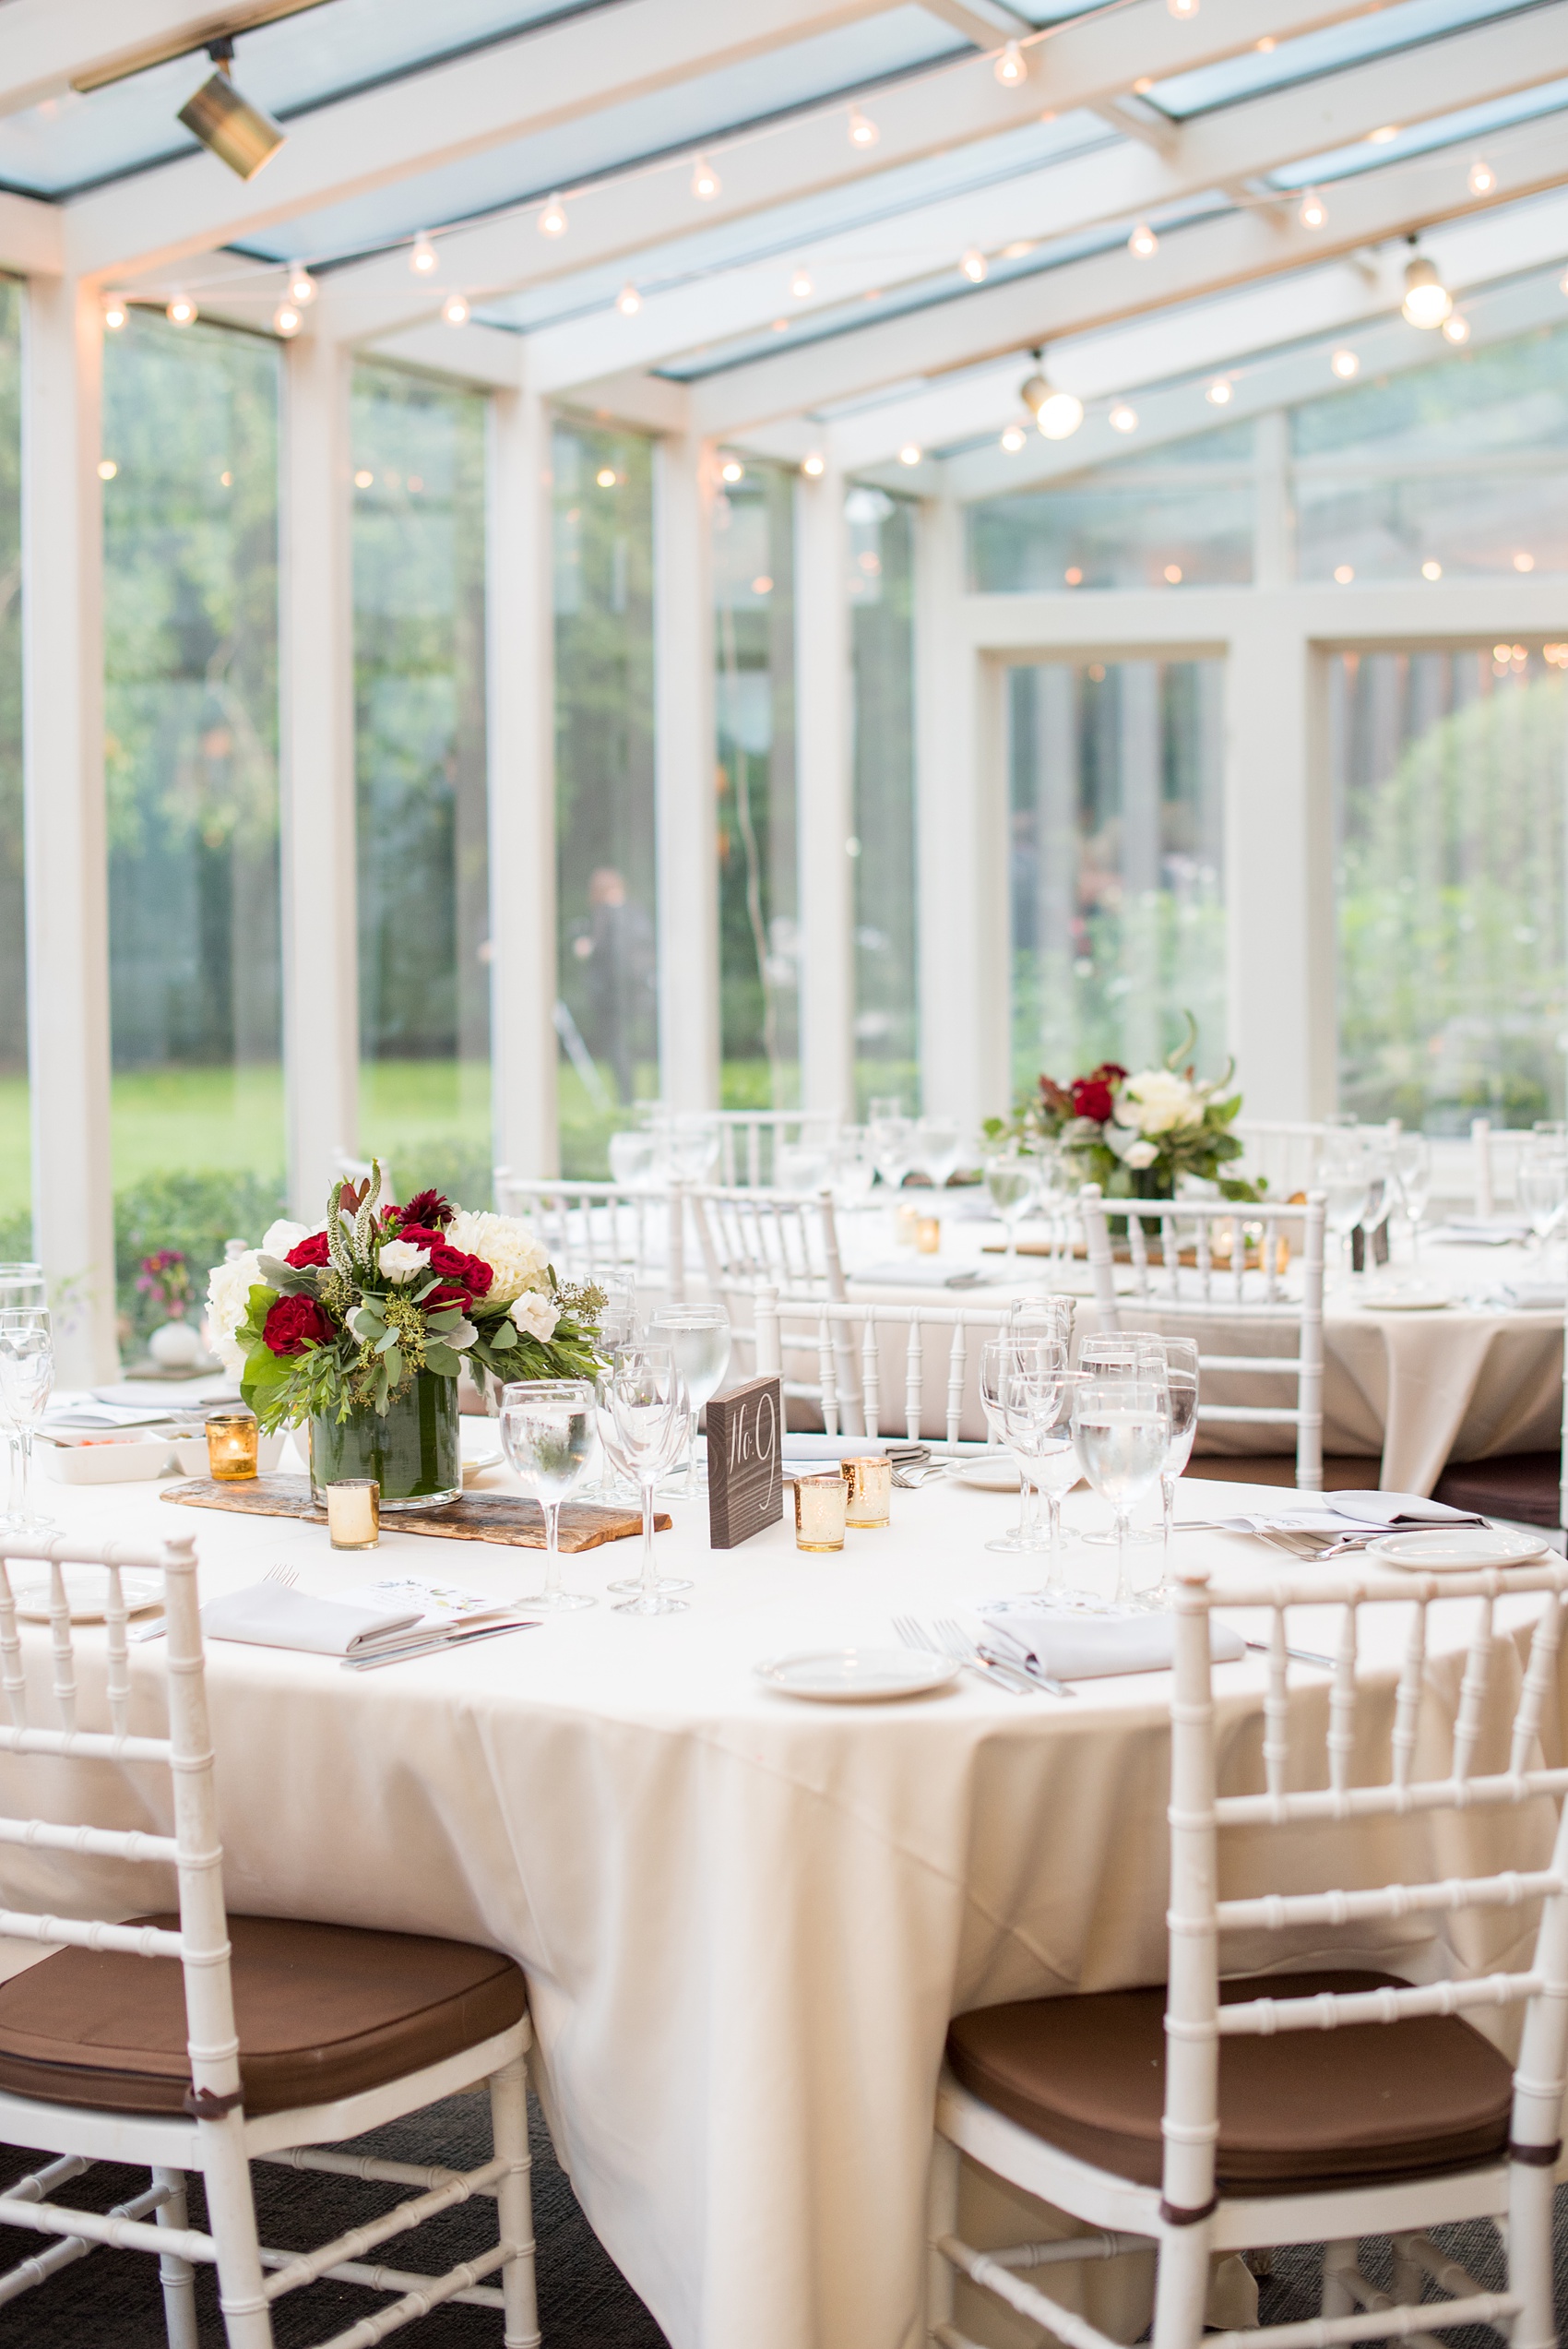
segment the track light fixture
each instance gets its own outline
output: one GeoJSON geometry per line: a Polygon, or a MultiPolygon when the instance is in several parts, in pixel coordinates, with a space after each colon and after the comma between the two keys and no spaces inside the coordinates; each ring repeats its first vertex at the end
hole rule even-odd
{"type": "Polygon", "coordinates": [[[984,282],[988,272],[988,265],[984,255],[978,248],[970,247],[963,256],[959,266],[962,275],[970,282],[977,285],[984,282]]]}
{"type": "Polygon", "coordinates": [[[1477,157],[1470,165],[1467,175],[1467,185],[1471,194],[1479,197],[1491,194],[1497,186],[1497,173],[1484,157],[1477,157]]]}
{"type": "Polygon", "coordinates": [[[234,88],[231,73],[235,43],[227,36],[208,43],[208,55],[216,69],[179,111],[177,119],[212,153],[244,181],[254,177],[285,141],[286,133],[263,111],[247,102],[234,88]]]}
{"type": "Polygon", "coordinates": [[[635,316],[642,308],[642,298],[636,285],[629,281],[622,288],[616,301],[617,310],[624,316],[635,316]]]}
{"type": "Polygon", "coordinates": [[[1153,256],[1158,249],[1158,239],[1152,228],[1146,222],[1140,221],[1134,227],[1128,239],[1128,249],[1135,257],[1146,259],[1153,256]]]}

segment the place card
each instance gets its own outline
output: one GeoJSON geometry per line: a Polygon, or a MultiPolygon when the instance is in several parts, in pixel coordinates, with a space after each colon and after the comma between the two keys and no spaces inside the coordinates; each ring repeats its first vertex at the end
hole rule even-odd
{"type": "Polygon", "coordinates": [[[780,1521],[783,1514],[781,1462],[782,1401],[780,1377],[773,1376],[754,1380],[707,1402],[706,1413],[711,1547],[721,1550],[736,1546],[767,1526],[780,1521]]]}

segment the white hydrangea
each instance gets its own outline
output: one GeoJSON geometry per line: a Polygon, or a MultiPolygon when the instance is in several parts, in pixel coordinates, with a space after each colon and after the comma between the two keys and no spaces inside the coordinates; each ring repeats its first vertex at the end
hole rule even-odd
{"type": "Polygon", "coordinates": [[[210,1270],[208,1294],[208,1324],[210,1341],[226,1370],[238,1378],[245,1367],[244,1355],[236,1341],[236,1331],[247,1314],[250,1289],[260,1282],[259,1251],[253,1249],[210,1270]]]}
{"type": "Polygon", "coordinates": [[[520,1331],[542,1342],[547,1342],[552,1336],[559,1318],[558,1311],[547,1297],[530,1290],[517,1296],[509,1307],[509,1317],[520,1331]]]}
{"type": "Polygon", "coordinates": [[[1149,1135],[1161,1134],[1200,1126],[1204,1117],[1204,1099],[1201,1091],[1180,1075],[1165,1070],[1147,1070],[1127,1078],[1122,1086],[1114,1115],[1117,1124],[1149,1135]]]}
{"type": "Polygon", "coordinates": [[[482,1304],[486,1310],[509,1304],[528,1291],[539,1288],[548,1265],[548,1256],[528,1224],[518,1219],[486,1211],[459,1210],[443,1236],[453,1248],[477,1257],[491,1266],[495,1279],[482,1304]]]}

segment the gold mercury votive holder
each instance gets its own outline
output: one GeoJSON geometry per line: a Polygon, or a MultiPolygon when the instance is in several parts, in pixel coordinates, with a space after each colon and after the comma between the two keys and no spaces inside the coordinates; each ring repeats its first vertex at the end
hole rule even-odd
{"type": "Polygon", "coordinates": [[[332,1482],[325,1486],[330,1545],[335,1549],[355,1551],[376,1547],[379,1540],[379,1481],[373,1479],[344,1479],[332,1482]]]}
{"type": "Polygon", "coordinates": [[[255,1415],[247,1410],[214,1413],[206,1416],[205,1426],[210,1477],[216,1481],[254,1480],[257,1474],[259,1429],[255,1415]]]}
{"type": "Polygon", "coordinates": [[[846,1525],[851,1528],[883,1528],[890,1523],[891,1461],[885,1453],[844,1458],[841,1462],[841,1473],[846,1491],[846,1525]]]}
{"type": "Polygon", "coordinates": [[[935,1216],[918,1216],[916,1222],[916,1246],[918,1253],[935,1254],[941,1251],[941,1220],[935,1216]]]}
{"type": "Polygon", "coordinates": [[[840,1552],[844,1546],[848,1489],[841,1473],[798,1475],[793,1483],[797,1549],[812,1552],[840,1552]]]}

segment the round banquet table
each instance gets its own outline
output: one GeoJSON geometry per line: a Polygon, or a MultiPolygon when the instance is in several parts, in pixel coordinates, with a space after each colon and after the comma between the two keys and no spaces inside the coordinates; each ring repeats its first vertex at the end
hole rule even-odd
{"type": "MultiPolygon", "coordinates": [[[[1011,1518],[1016,1496],[946,1484],[894,1495],[892,1529],[851,1534],[841,1556],[802,1556],[782,1524],[731,1553],[711,1553],[700,1506],[679,1502],[659,1557],[695,1577],[688,1614],[642,1620],[612,1612],[603,1587],[636,1561],[634,1542],[567,1560],[567,1579],[601,1603],[507,1638],[362,1675],[318,1656],[215,1640],[208,1656],[228,1898],[232,1908],[467,1938],[511,1951],[527,1972],[539,2046],[539,2082],[564,2164],[596,2231],[678,2349],[913,2349],[921,2331],[922,2207],[935,2082],[950,2016],[1004,1999],[1164,1979],[1168,1673],[1080,1683],[1075,1699],[1014,1698],[967,1675],[945,1693],[873,1708],[808,1704],[772,1692],[753,1672],[758,1660],[804,1647],[890,1642],[894,1610],[930,1619],[1032,1585],[1039,1571],[982,1547],[1011,1518]]],[[[77,1489],[41,1480],[40,1497],[65,1528],[131,1538],[195,1534],[204,1596],[244,1586],[280,1561],[319,1595],[385,1574],[423,1573],[507,1600],[536,1586],[537,1553],[386,1532],[377,1554],[336,1555],[315,1524],[172,1507],[155,1484],[77,1489]]],[[[1456,1921],[1451,1947],[1420,1918],[1370,1933],[1364,1955],[1420,1980],[1449,1957],[1465,1972],[1520,1960],[1533,1921],[1491,1909],[1456,1921]]],[[[152,1904],[145,1870],[73,1862],[69,1899],[51,1855],[5,1848],[5,1904],[125,1916],[152,1904]]],[[[1432,1814],[1385,1823],[1356,1866],[1431,1879],[1467,1863],[1481,1821],[1432,1814]]],[[[1216,1667],[1229,1784],[1251,1783],[1260,1735],[1261,1657],[1216,1667]]],[[[1500,1768],[1522,1665],[1515,1634],[1541,1602],[1502,1601],[1479,1768],[1500,1768]]],[[[1443,1746],[1473,1602],[1433,1611],[1423,1764],[1443,1746]]],[[[1550,1821],[1491,1812],[1484,1820],[1488,1867],[1545,1866],[1550,1821]]],[[[1365,1612],[1368,1706],[1387,1715],[1406,1611],[1365,1612]]],[[[107,1822],[167,1826],[166,1789],[155,1773],[105,1773],[107,1822]]],[[[1302,1671],[1291,1702],[1303,1772],[1321,1759],[1327,1675],[1302,1671]]],[[[1249,1537],[1192,1531],[1178,1544],[1218,1568],[1281,1560],[1249,1537]]],[[[157,1723],[161,1645],[132,1647],[135,1727],[157,1723]]],[[[1183,1514],[1206,1518],[1279,1496],[1211,1483],[1182,1488],[1183,1514]]],[[[81,1816],[82,1793],[36,1764],[24,1800],[59,1818],[81,1816]]],[[[103,1632],[79,1634],[83,1726],[101,1711],[103,1632]]],[[[1226,1890],[1291,1889],[1289,1875],[1258,1876],[1260,1844],[1239,1836],[1226,1890]]],[[[1229,1966],[1313,1961],[1313,1946],[1227,1947],[1229,1966]]],[[[47,1691],[47,1626],[24,1630],[30,1670],[47,1691]]],[[[1323,1648],[1334,1628],[1310,1613],[1291,1619],[1297,1642],[1323,1648]]],[[[1075,1548],[1073,1574],[1110,1577],[1111,1553],[1075,1548]]],[[[1291,1849],[1310,1882],[1326,1856],[1310,1831],[1291,1849]]],[[[1102,1520],[1102,1506],[1080,1490],[1065,1505],[1070,1523],[1102,1520]]]]}

